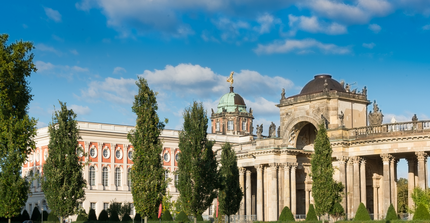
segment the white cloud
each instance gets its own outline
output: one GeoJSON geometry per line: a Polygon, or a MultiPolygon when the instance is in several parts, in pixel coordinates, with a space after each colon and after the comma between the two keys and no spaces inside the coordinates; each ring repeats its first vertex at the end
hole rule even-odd
{"type": "Polygon", "coordinates": [[[35,64],[38,71],[38,72],[42,72],[52,70],[55,66],[51,63],[48,62],[48,63],[41,61],[36,61],[35,64]]]}
{"type": "MultiPolygon", "coordinates": [[[[414,115],[414,113],[410,112],[406,112],[403,114],[384,114],[383,123],[391,123],[393,116],[396,122],[411,122],[414,115]]],[[[417,114],[418,120],[429,120],[429,117],[425,114],[417,114]]]]}
{"type": "Polygon", "coordinates": [[[87,106],[83,107],[85,106],[75,105],[72,105],[68,106],[70,110],[71,108],[76,114],[81,115],[86,115],[90,113],[91,111],[91,109],[87,106]]]}
{"type": "Polygon", "coordinates": [[[61,22],[61,14],[56,10],[49,8],[45,7],[45,9],[44,7],[45,13],[48,17],[49,18],[54,21],[58,23],[59,22],[61,22]]]}
{"type": "Polygon", "coordinates": [[[76,97],[82,100],[93,102],[98,102],[102,99],[115,103],[120,104],[132,104],[137,87],[136,88],[135,81],[137,80],[131,79],[126,79],[122,78],[118,79],[109,77],[102,81],[93,81],[89,83],[87,88],[84,90],[81,89],[81,95],[76,97]]]}
{"type": "Polygon", "coordinates": [[[351,53],[349,47],[344,47],[338,46],[334,44],[325,44],[313,39],[294,40],[288,39],[283,41],[276,41],[270,44],[266,45],[258,44],[258,47],[254,51],[255,53],[260,54],[286,53],[294,52],[296,53],[303,54],[307,53],[314,52],[313,50],[316,49],[326,54],[347,54],[351,53]]]}
{"type": "Polygon", "coordinates": [[[372,42],[373,43],[363,43],[362,46],[366,48],[373,49],[374,48],[376,44],[372,42]]]}
{"type": "Polygon", "coordinates": [[[60,42],[64,42],[64,39],[58,36],[53,34],[52,37],[53,39],[60,42]]]}
{"type": "Polygon", "coordinates": [[[270,101],[262,97],[257,97],[256,96],[255,101],[252,101],[245,99],[246,104],[248,108],[252,108],[254,114],[256,114],[256,116],[264,116],[275,115],[279,115],[279,108],[275,105],[279,103],[277,103],[270,101]]]}
{"type": "Polygon", "coordinates": [[[221,30],[221,39],[225,41],[235,40],[237,38],[245,35],[244,31],[248,31],[251,27],[252,26],[248,23],[243,21],[237,20],[239,21],[233,21],[227,18],[224,17],[217,20],[212,19],[212,23],[220,30],[221,30]]]}
{"type": "MultiPolygon", "coordinates": [[[[200,65],[184,64],[180,64],[176,66],[167,65],[164,70],[146,70],[140,75],[148,80],[148,83],[155,86],[159,89],[172,91],[181,97],[198,95],[198,99],[207,99],[213,97],[213,95],[219,95],[228,91],[229,84],[226,81],[228,75],[224,76],[217,74],[207,67],[201,67],[200,65]]],[[[282,88],[288,90],[293,88],[294,84],[289,80],[279,76],[271,77],[261,74],[255,71],[246,70],[242,70],[234,74],[234,80],[235,92],[239,92],[245,98],[249,96],[254,96],[271,95],[280,93],[282,88]]]]}
{"type": "Polygon", "coordinates": [[[260,34],[269,33],[274,24],[281,23],[280,19],[277,19],[272,16],[272,15],[265,13],[267,14],[262,15],[257,18],[257,21],[260,25],[260,27],[256,27],[258,31],[260,34]]]}
{"type": "Polygon", "coordinates": [[[43,128],[48,126],[49,125],[43,122],[39,121],[38,121],[36,126],[38,129],[43,128]]]}
{"type": "Polygon", "coordinates": [[[343,34],[347,32],[347,30],[345,26],[337,23],[327,23],[318,21],[318,18],[315,16],[308,17],[304,16],[300,16],[298,17],[290,14],[288,17],[289,19],[289,23],[290,29],[291,27],[294,33],[296,29],[297,30],[301,30],[313,33],[324,33],[332,35],[343,34]]]}
{"type": "Polygon", "coordinates": [[[79,55],[78,51],[74,49],[69,51],[74,55],[79,55]]]}
{"type": "Polygon", "coordinates": [[[421,28],[424,30],[430,30],[430,24],[426,25],[421,28]]]}
{"type": "Polygon", "coordinates": [[[80,73],[88,73],[90,69],[77,66],[59,65],[55,65],[49,62],[40,61],[36,61],[35,63],[37,70],[38,68],[38,73],[53,75],[66,78],[70,80],[72,79],[74,75],[76,75],[80,73]]]}
{"type": "Polygon", "coordinates": [[[119,74],[126,73],[127,72],[125,68],[119,67],[115,67],[113,71],[113,74],[119,74]]]}
{"type": "Polygon", "coordinates": [[[38,50],[46,52],[51,52],[57,54],[59,57],[61,54],[61,52],[50,46],[48,46],[44,44],[37,44],[35,47],[36,50],[38,50]]]}
{"type": "Polygon", "coordinates": [[[379,33],[381,29],[381,27],[379,25],[375,24],[369,24],[368,28],[374,32],[375,33],[379,33]]]}

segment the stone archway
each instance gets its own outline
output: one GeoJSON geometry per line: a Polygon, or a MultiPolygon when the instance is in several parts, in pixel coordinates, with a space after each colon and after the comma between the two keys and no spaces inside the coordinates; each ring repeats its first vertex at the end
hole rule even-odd
{"type": "Polygon", "coordinates": [[[314,151],[314,142],[316,137],[317,131],[316,127],[312,124],[310,123],[306,123],[299,131],[299,133],[296,142],[296,149],[298,149],[308,151],[314,151]]]}

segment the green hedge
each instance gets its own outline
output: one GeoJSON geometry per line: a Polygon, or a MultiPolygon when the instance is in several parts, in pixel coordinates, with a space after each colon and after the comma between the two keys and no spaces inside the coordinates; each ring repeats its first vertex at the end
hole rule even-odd
{"type": "Polygon", "coordinates": [[[393,220],[389,222],[392,223],[406,223],[404,222],[413,223],[429,223],[430,221],[428,220],[412,220],[408,221],[400,220],[393,220]]]}
{"type": "Polygon", "coordinates": [[[290,221],[294,222],[295,220],[293,215],[291,211],[288,206],[285,206],[280,215],[279,219],[280,223],[282,221],[290,221]]]}
{"type": "MultiPolygon", "coordinates": [[[[338,221],[335,223],[388,223],[391,221],[381,220],[370,220],[364,221],[356,220],[358,221],[354,220],[350,221],[340,220],[342,221],[338,221]]],[[[404,220],[403,222],[405,222],[404,220]]]]}

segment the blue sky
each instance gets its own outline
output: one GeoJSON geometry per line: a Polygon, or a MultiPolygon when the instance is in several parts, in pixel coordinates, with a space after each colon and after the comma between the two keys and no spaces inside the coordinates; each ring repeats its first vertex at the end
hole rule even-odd
{"type": "Polygon", "coordinates": [[[244,97],[248,107],[254,108],[255,124],[264,123],[266,127],[272,121],[279,125],[279,111],[274,105],[279,102],[281,89],[285,87],[287,96],[299,93],[301,89],[315,74],[328,73],[338,80],[343,80],[359,90],[367,85],[369,101],[377,100],[387,122],[393,117],[400,121],[409,121],[415,112],[419,119],[430,119],[430,105],[428,101],[430,78],[430,2],[426,0],[353,0],[349,1],[331,0],[274,0],[270,1],[248,0],[127,0],[121,1],[109,0],[56,1],[19,0],[3,2],[0,12],[0,32],[9,34],[10,41],[21,40],[33,42],[36,48],[33,52],[38,70],[30,79],[34,97],[30,107],[30,115],[39,119],[38,127],[45,127],[51,120],[52,112],[60,99],[75,110],[79,120],[97,122],[134,125],[135,115],[130,111],[136,88],[134,83],[138,74],[147,78],[151,88],[158,92],[159,112],[160,118],[169,118],[168,129],[180,129],[182,122],[182,110],[194,100],[202,101],[207,109],[215,108],[220,97],[227,92],[229,84],[225,80],[231,71],[235,71],[235,91],[244,97]]]}

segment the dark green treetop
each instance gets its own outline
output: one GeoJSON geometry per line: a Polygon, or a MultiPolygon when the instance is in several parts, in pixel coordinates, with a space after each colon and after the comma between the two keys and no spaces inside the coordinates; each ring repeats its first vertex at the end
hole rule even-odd
{"type": "Polygon", "coordinates": [[[219,191],[219,198],[218,196],[219,204],[219,209],[221,209],[224,214],[228,216],[236,214],[238,212],[243,195],[240,185],[239,180],[239,170],[237,164],[237,159],[234,151],[231,147],[230,143],[226,142],[222,147],[220,174],[221,187],[219,191]]]}
{"type": "Polygon", "coordinates": [[[139,77],[135,84],[138,86],[138,93],[133,104],[132,109],[137,116],[135,129],[128,134],[128,139],[132,144],[134,148],[133,160],[134,164],[131,170],[132,192],[135,210],[143,216],[149,217],[152,213],[156,213],[166,191],[167,184],[160,154],[162,153],[162,144],[159,138],[161,132],[164,128],[164,123],[159,120],[157,113],[158,107],[155,93],[149,88],[146,79],[139,77]]]}
{"type": "Polygon", "coordinates": [[[219,174],[217,168],[217,161],[214,153],[212,149],[214,142],[207,139],[208,118],[204,109],[201,103],[194,102],[190,107],[186,108],[183,114],[184,121],[182,130],[179,135],[179,146],[181,153],[179,154],[178,169],[179,180],[178,187],[181,202],[185,211],[196,216],[201,215],[212,203],[213,199],[217,197],[217,190],[219,187],[219,174]]]}
{"type": "Polygon", "coordinates": [[[309,221],[318,221],[318,218],[315,211],[314,206],[315,205],[311,204],[310,203],[308,213],[306,215],[306,219],[304,220],[309,221]]]}
{"type": "Polygon", "coordinates": [[[312,187],[312,194],[314,199],[315,205],[315,210],[317,215],[321,215],[332,212],[335,203],[340,202],[342,198],[343,185],[341,183],[335,182],[333,178],[334,170],[332,164],[332,150],[325,126],[321,123],[318,130],[314,145],[314,152],[312,155],[311,162],[312,172],[311,174],[313,182],[312,187]]]}
{"type": "Polygon", "coordinates": [[[364,205],[365,204],[361,203],[360,204],[357,210],[356,214],[354,218],[354,221],[370,221],[371,219],[368,211],[364,205]]]}
{"type": "Polygon", "coordinates": [[[398,220],[398,217],[393,205],[394,204],[390,204],[390,205],[387,212],[385,220],[389,221],[394,220],[398,220]]]}
{"type": "Polygon", "coordinates": [[[419,203],[417,208],[414,214],[413,220],[430,220],[430,215],[428,209],[421,203],[419,203]]]}
{"type": "Polygon", "coordinates": [[[33,95],[30,94],[31,89],[26,78],[29,78],[32,72],[38,71],[33,63],[33,54],[29,52],[34,48],[32,43],[28,42],[18,41],[8,45],[8,35],[2,34],[0,37],[0,198],[0,217],[11,218],[20,214],[21,208],[27,200],[29,192],[29,184],[22,176],[21,168],[27,157],[35,148],[35,144],[32,139],[36,134],[36,128],[37,120],[28,116],[28,107],[33,95]]]}
{"type": "Polygon", "coordinates": [[[79,147],[78,141],[80,138],[78,130],[78,124],[76,120],[76,115],[73,110],[67,108],[66,103],[60,102],[60,109],[54,112],[52,123],[49,124],[48,130],[50,138],[48,146],[49,150],[49,155],[44,166],[44,177],[42,181],[42,188],[44,192],[46,200],[51,210],[51,214],[60,217],[60,223],[63,217],[75,214],[77,205],[85,199],[85,192],[86,182],[83,177],[83,168],[84,164],[81,162],[80,153],[77,151],[79,147]]]}
{"type": "Polygon", "coordinates": [[[287,206],[285,206],[282,211],[279,218],[279,221],[295,221],[295,219],[289,207],[287,206]]]}

